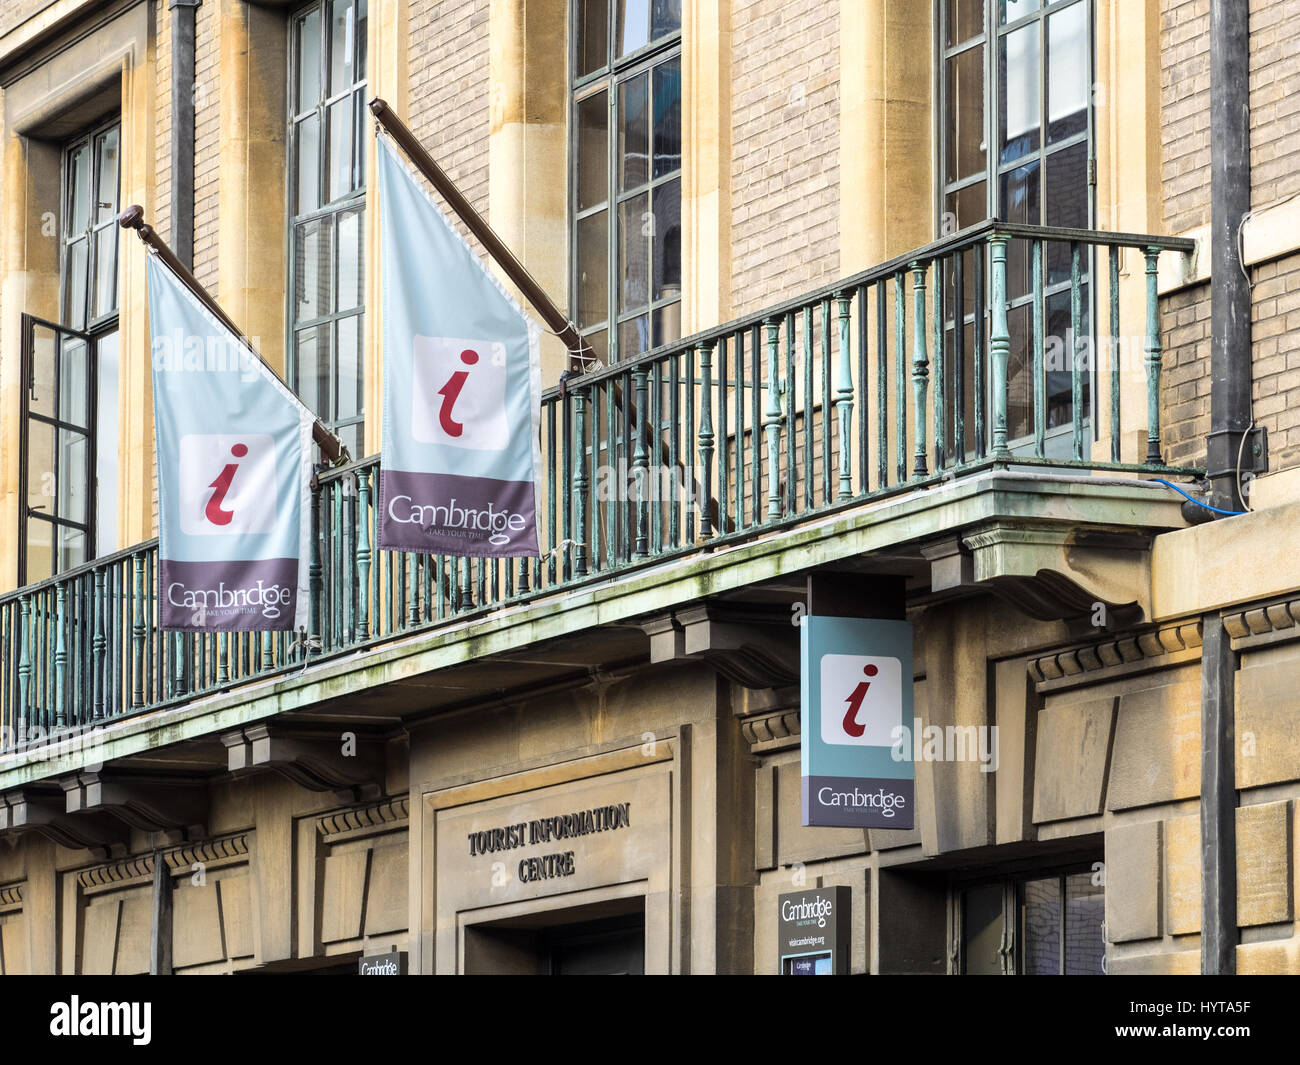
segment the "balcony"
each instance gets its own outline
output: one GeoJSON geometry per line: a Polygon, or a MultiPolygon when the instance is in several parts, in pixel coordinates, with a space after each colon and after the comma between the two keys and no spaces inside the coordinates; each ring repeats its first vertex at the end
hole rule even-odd
{"type": "Polygon", "coordinates": [[[458,663],[557,635],[547,622],[566,611],[582,611],[582,625],[637,625],[636,617],[799,569],[924,540],[932,594],[987,579],[1020,580],[1021,601],[1032,611],[1039,593],[1028,585],[1073,532],[1022,537],[1015,550],[1033,548],[1020,570],[1004,568],[1010,541],[988,532],[991,522],[1016,519],[1038,529],[1086,527],[1129,551],[1133,532],[1180,526],[1177,495],[1142,478],[1198,475],[1201,471],[1163,465],[1160,436],[1160,342],[1156,274],[1159,256],[1191,251],[1191,242],[1149,236],[1017,226],[990,221],[811,294],[578,378],[544,394],[541,420],[540,559],[484,560],[376,551],[377,457],[321,474],[313,491],[310,632],[201,635],[164,633],[157,627],[157,541],[144,543],[0,598],[0,785],[50,772],[23,765],[36,750],[67,736],[146,715],[158,726],[187,703],[231,707],[258,692],[263,716],[352,692],[357,663],[387,664],[378,681],[393,682],[452,659],[410,659],[411,650],[459,642],[458,663]],[[1140,350],[1130,359],[1121,335],[1121,293],[1142,293],[1140,350]],[[986,530],[972,561],[970,543],[945,550],[938,538],[959,528],[986,530]],[[293,684],[303,691],[297,702],[276,700],[293,684]],[[620,595],[628,601],[616,611],[602,604],[620,595]]]}

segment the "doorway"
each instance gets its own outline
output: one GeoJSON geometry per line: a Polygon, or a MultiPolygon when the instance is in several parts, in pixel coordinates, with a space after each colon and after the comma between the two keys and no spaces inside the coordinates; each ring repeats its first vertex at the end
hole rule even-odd
{"type": "Polygon", "coordinates": [[[638,897],[587,906],[555,910],[464,926],[464,973],[473,974],[589,975],[643,975],[645,968],[645,919],[643,898],[638,897]]]}

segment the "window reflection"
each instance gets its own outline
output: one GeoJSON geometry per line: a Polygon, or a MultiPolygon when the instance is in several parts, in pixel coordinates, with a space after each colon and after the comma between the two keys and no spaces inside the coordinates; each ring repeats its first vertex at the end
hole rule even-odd
{"type": "Polygon", "coordinates": [[[290,41],[294,109],[289,132],[292,199],[290,229],[292,295],[290,301],[291,383],[303,402],[337,433],[360,443],[363,429],[363,322],[365,147],[366,0],[324,0],[295,16],[290,41]]]}
{"type": "MultiPolygon", "coordinates": [[[[1092,224],[1090,89],[1092,73],[1090,7],[1086,0],[1050,4],[1036,0],[944,0],[941,45],[943,111],[939,144],[941,163],[940,236],[994,217],[1016,223],[1086,229],[1092,224]],[[986,131],[997,150],[985,151],[986,131]]],[[[1071,373],[1075,345],[1091,348],[1089,290],[1092,253],[1085,246],[1080,264],[1083,329],[1080,338],[1069,334],[1071,255],[1068,241],[1046,243],[1042,292],[1045,340],[1057,349],[1056,366],[1045,364],[1039,387],[1046,398],[1046,426],[1063,430],[1074,423],[1071,373]]],[[[1031,242],[1013,238],[1007,246],[1007,290],[1012,350],[1008,368],[1009,426],[1015,448],[1026,446],[1033,433],[1034,366],[1031,356],[1033,283],[1031,242]]],[[[948,403],[948,440],[954,441],[954,460],[972,455],[973,442],[968,414],[963,441],[957,442],[956,407],[948,403]]],[[[1085,350],[1079,400],[1085,417],[1090,408],[1093,366],[1085,350]]],[[[964,388],[968,390],[975,371],[973,346],[961,346],[964,388]]],[[[973,269],[966,267],[964,301],[970,303],[973,269]]],[[[945,325],[952,343],[958,339],[951,312],[945,325]]],[[[951,289],[956,280],[949,263],[945,282],[951,289]]],[[[1063,445],[1046,440],[1047,454],[1063,445]]],[[[986,364],[983,376],[987,390],[991,377],[986,364]]],[[[968,318],[966,334],[976,322],[968,318]]]]}
{"type": "Polygon", "coordinates": [[[574,68],[581,85],[574,93],[575,166],[572,235],[574,252],[573,301],[580,331],[602,359],[607,358],[612,338],[616,358],[625,359],[680,337],[681,261],[681,77],[679,53],[681,0],[584,0],[579,12],[574,68]],[[602,79],[588,76],[603,71],[602,79]]]}

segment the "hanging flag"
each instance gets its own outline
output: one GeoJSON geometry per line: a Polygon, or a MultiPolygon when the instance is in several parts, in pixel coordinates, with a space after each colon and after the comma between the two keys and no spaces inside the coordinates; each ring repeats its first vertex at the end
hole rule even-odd
{"type": "Polygon", "coordinates": [[[381,136],[378,150],[382,256],[384,395],[378,544],[381,548],[463,556],[537,556],[536,483],[540,466],[540,330],[461,238],[395,150],[381,136]]]}
{"type": "Polygon", "coordinates": [[[307,625],[313,415],[237,336],[218,320],[156,255],[147,256],[159,505],[159,614],[163,630],[210,632],[298,629],[307,625]]]}

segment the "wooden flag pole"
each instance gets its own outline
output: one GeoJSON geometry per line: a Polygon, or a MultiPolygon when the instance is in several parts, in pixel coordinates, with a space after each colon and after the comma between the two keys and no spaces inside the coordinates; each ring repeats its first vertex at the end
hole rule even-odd
{"type": "MultiPolygon", "coordinates": [[[[119,215],[118,222],[121,228],[135,230],[143,243],[155,251],[167,266],[208,310],[257,357],[264,367],[283,383],[283,379],[262,357],[245,335],[177,257],[152,227],[144,219],[143,209],[138,205],[131,205],[119,215]]],[[[348,450],[332,432],[318,420],[313,424],[313,439],[320,448],[322,455],[333,465],[342,465],[352,460],[348,450]]]]}
{"type": "Polygon", "coordinates": [[[569,370],[580,373],[584,364],[597,359],[595,352],[578,332],[572,323],[446,174],[409,129],[383,99],[376,97],[370,101],[369,106],[377,121],[401,148],[408,158],[445,200],[538,313],[550,330],[564,342],[570,353],[569,370]]]}

